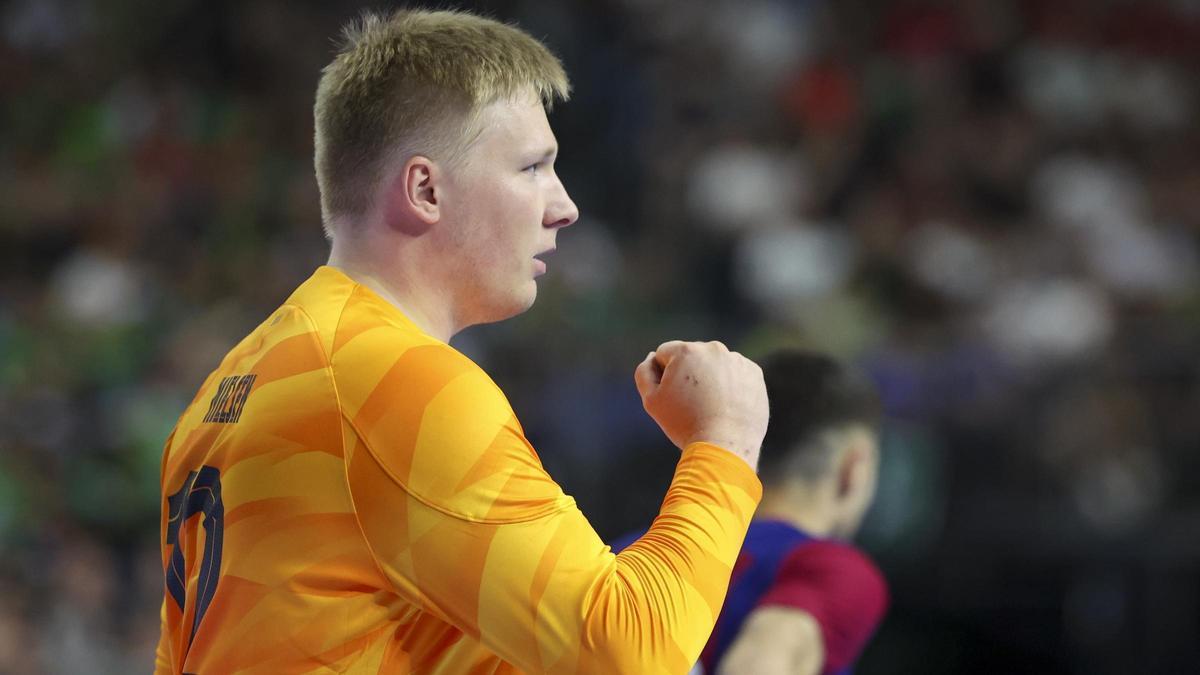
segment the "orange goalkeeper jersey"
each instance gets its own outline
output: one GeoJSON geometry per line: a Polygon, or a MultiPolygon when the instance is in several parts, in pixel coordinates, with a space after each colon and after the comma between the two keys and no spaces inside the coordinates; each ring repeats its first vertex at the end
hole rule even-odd
{"type": "Polygon", "coordinates": [[[251,673],[685,673],[698,656],[715,622],[742,539],[762,492],[754,472],[732,453],[704,443],[685,448],[656,522],[644,537],[619,555],[611,553],[573,502],[544,470],[503,393],[477,365],[446,344],[422,332],[395,307],[333,267],[322,267],[264,322],[228,354],[181,417],[165,448],[162,469],[164,508],[161,523],[165,591],[155,672],[210,674],[251,673]]]}

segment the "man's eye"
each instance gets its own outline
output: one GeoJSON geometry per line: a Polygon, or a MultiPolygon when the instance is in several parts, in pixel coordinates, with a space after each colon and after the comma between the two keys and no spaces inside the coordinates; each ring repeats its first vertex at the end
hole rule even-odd
{"type": "Polygon", "coordinates": [[[542,163],[538,162],[530,165],[524,168],[523,171],[528,172],[536,172],[540,168],[542,163]]]}

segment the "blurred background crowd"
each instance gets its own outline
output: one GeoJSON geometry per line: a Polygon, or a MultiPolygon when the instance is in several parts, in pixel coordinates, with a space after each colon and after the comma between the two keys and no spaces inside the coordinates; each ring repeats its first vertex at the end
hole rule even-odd
{"type": "MultiPolygon", "coordinates": [[[[667,338],[720,339],[753,356],[784,345],[829,351],[865,370],[880,387],[886,410],[880,493],[861,539],[891,581],[894,604],[859,673],[1178,673],[1200,665],[1200,113],[1200,3],[1195,0],[601,0],[557,2],[511,0],[456,4],[517,22],[557,51],[573,79],[574,97],[550,116],[562,148],[558,170],[584,215],[562,235],[533,311],[505,323],[467,330],[454,343],[484,366],[508,394],[544,462],[607,539],[649,521],[669,480],[675,453],[642,411],[630,375],[645,353],[667,338]]],[[[150,670],[163,588],[158,543],[159,454],[173,423],[220,357],[326,258],[312,164],[312,94],[339,27],[363,8],[359,2],[10,0],[0,13],[0,673],[130,673],[150,670]]]]}

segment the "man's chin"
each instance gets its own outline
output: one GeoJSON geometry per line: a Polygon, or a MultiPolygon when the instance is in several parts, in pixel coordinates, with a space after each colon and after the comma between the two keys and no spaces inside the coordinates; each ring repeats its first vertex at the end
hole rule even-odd
{"type": "Polygon", "coordinates": [[[493,310],[482,323],[494,323],[518,316],[529,310],[534,305],[537,294],[536,284],[531,279],[528,290],[523,288],[523,292],[515,294],[507,298],[502,302],[497,302],[492,305],[493,310]]]}
{"type": "Polygon", "coordinates": [[[530,288],[528,292],[518,299],[517,308],[511,316],[515,316],[523,313],[532,308],[535,303],[537,296],[537,284],[531,280],[529,284],[530,288]]]}

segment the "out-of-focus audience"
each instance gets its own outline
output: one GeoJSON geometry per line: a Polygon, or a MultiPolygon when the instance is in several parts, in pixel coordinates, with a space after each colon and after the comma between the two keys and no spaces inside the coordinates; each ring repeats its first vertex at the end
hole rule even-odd
{"type": "MultiPolygon", "coordinates": [[[[557,50],[575,82],[574,100],[554,111],[562,175],[585,215],[561,240],[533,312],[505,324],[468,331],[458,342],[505,386],[546,464],[606,537],[638,524],[652,508],[674,458],[642,411],[631,383],[632,364],[665,338],[722,339],[751,354],[790,344],[825,350],[866,368],[881,389],[887,416],[879,500],[863,535],[893,584],[896,606],[859,672],[1172,672],[1199,657],[1194,638],[1200,627],[1200,193],[1200,4],[1187,0],[889,2],[616,0],[557,3],[512,1],[466,4],[518,22],[557,50]]],[[[311,163],[311,100],[335,30],[358,11],[358,3],[16,0],[0,7],[0,604],[0,673],[145,671],[151,662],[163,584],[157,551],[159,454],[176,416],[219,357],[326,257],[311,163]]]]}

